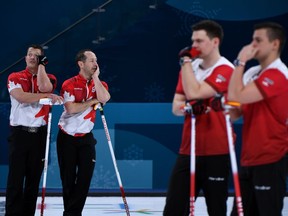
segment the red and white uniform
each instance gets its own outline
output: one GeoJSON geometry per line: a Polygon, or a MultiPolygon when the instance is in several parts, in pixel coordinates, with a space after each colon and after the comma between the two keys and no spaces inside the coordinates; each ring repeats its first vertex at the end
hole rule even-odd
{"type": "MultiPolygon", "coordinates": [[[[39,127],[47,124],[49,109],[49,105],[42,105],[38,102],[32,103],[20,103],[10,94],[11,103],[10,122],[10,126],[18,126],[39,127]]],[[[11,73],[8,78],[7,85],[9,93],[14,89],[21,88],[25,92],[36,93],[40,93],[37,83],[37,75],[31,74],[27,68],[25,70],[18,72],[11,73]]],[[[47,74],[50,79],[53,86],[53,91],[56,87],[56,77],[51,74],[47,74]]]]}
{"type": "MultiPolygon", "coordinates": [[[[92,106],[87,109],[81,112],[74,114],[68,114],[65,109],[61,116],[58,124],[61,129],[66,133],[73,136],[82,136],[88,133],[93,129],[96,116],[96,111],[93,106],[92,106]]],[[[97,98],[97,95],[93,80],[87,80],[79,74],[67,80],[63,83],[60,95],[64,98],[64,103],[69,102],[67,101],[80,103],[86,101],[97,98]]],[[[101,81],[104,87],[108,90],[108,86],[106,82],[101,81]]]]}
{"type": "Polygon", "coordinates": [[[262,71],[260,66],[255,66],[246,71],[243,77],[244,86],[245,85],[254,80],[257,87],[260,91],[264,99],[258,102],[242,105],[243,115],[243,119],[245,123],[243,127],[243,139],[241,161],[241,166],[249,166],[272,163],[278,161],[287,153],[288,145],[288,126],[287,128],[288,120],[288,69],[279,58],[262,71]]]}
{"type": "MultiPolygon", "coordinates": [[[[227,154],[229,151],[228,146],[228,142],[226,130],[226,124],[224,116],[222,112],[216,112],[212,110],[206,114],[196,115],[196,155],[199,156],[214,155],[227,154]]],[[[215,65],[210,68],[203,70],[200,66],[203,60],[201,59],[197,59],[192,62],[193,71],[194,71],[196,78],[200,83],[204,81],[214,88],[218,92],[227,92],[228,84],[234,67],[233,64],[223,57],[221,57],[215,65]]],[[[191,137],[191,115],[186,114],[185,117],[183,130],[182,137],[182,141],[179,152],[181,154],[190,155],[191,137]]],[[[178,83],[176,87],[176,93],[180,94],[185,95],[182,84],[182,75],[180,71],[179,76],[178,83]]],[[[210,99],[206,99],[207,101],[210,99]]]]}

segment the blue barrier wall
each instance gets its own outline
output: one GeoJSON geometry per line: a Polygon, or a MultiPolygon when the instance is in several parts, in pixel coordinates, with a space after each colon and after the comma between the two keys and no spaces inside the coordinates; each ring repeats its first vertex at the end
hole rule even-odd
{"type": "MultiPolygon", "coordinates": [[[[167,181],[177,152],[181,137],[181,124],[182,118],[174,117],[171,112],[171,104],[162,103],[156,104],[138,104],[113,103],[105,105],[105,115],[109,130],[119,170],[123,183],[124,188],[136,190],[165,190],[167,185],[167,181]]],[[[93,132],[98,142],[96,146],[97,154],[97,160],[93,179],[91,185],[91,190],[96,189],[115,189],[119,188],[112,160],[99,112],[93,132]]],[[[62,111],[63,107],[53,107],[51,131],[51,137],[47,183],[47,189],[61,189],[61,182],[59,177],[59,173],[56,150],[56,138],[58,130],[57,124],[62,111]]],[[[1,175],[0,188],[5,189],[6,185],[7,169],[7,143],[5,135],[1,140],[1,162],[0,171],[1,175]]],[[[1,129],[5,134],[9,134],[7,111],[6,115],[1,118],[6,120],[1,129]]],[[[0,104],[6,110],[10,104],[0,104]]]]}
{"type": "MultiPolygon", "coordinates": [[[[170,174],[176,158],[181,139],[182,124],[183,118],[174,116],[171,111],[171,103],[108,103],[105,107],[105,116],[112,142],[117,163],[122,180],[124,188],[133,191],[138,191],[165,192],[167,187],[170,174]]],[[[97,158],[93,179],[91,183],[91,190],[114,190],[119,188],[112,160],[100,115],[98,112],[95,126],[93,132],[98,142],[96,146],[97,158]]],[[[63,107],[59,106],[54,106],[52,114],[51,137],[48,172],[47,177],[47,189],[61,190],[61,184],[57,160],[56,145],[56,138],[58,130],[57,124],[62,111],[63,107]]],[[[9,112],[1,112],[1,120],[3,120],[1,127],[0,152],[1,156],[0,175],[0,189],[5,190],[8,167],[7,166],[7,136],[9,132],[8,121],[8,116],[9,112]]],[[[3,102],[0,106],[0,110],[8,110],[10,105],[3,102]]],[[[241,129],[241,124],[235,124],[235,129],[238,134],[241,129]]],[[[238,137],[237,152],[238,154],[241,141],[241,136],[238,137]]]]}

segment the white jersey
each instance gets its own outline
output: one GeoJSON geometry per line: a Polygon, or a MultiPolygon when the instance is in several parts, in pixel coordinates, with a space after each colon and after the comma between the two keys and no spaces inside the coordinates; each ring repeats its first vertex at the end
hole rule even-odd
{"type": "MultiPolygon", "coordinates": [[[[69,114],[65,109],[61,116],[58,125],[61,130],[66,133],[73,136],[82,136],[88,133],[93,129],[96,116],[96,111],[92,106],[81,112],[69,114]]],[[[87,101],[97,97],[97,92],[96,92],[93,80],[87,80],[79,74],[67,80],[63,83],[60,95],[64,98],[64,103],[68,102],[74,102],[79,103],[87,101]]],[[[102,81],[103,86],[108,90],[108,85],[102,81]]]]}

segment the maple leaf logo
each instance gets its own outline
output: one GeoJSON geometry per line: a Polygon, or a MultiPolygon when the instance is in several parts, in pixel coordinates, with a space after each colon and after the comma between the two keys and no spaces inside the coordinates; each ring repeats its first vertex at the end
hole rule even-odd
{"type": "Polygon", "coordinates": [[[49,113],[50,105],[43,105],[39,112],[34,116],[37,118],[44,116],[44,119],[47,124],[48,122],[48,116],[47,114],[49,113]]]}
{"type": "Polygon", "coordinates": [[[90,109],[92,110],[83,118],[86,119],[90,119],[91,122],[94,123],[96,118],[96,111],[94,109],[90,109]]]}

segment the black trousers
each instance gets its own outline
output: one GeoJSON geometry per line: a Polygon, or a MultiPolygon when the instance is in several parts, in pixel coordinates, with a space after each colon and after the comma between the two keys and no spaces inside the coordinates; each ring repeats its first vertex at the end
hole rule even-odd
{"type": "Polygon", "coordinates": [[[34,216],[39,189],[39,185],[43,169],[44,163],[47,131],[47,127],[41,127],[38,132],[29,132],[24,130],[19,127],[11,127],[11,133],[8,138],[9,148],[9,170],[7,182],[6,195],[6,216],[34,216]]]}
{"type": "Polygon", "coordinates": [[[63,189],[64,215],[75,216],[81,216],[86,200],[89,191],[90,183],[92,178],[96,160],[96,152],[95,147],[96,141],[91,132],[82,137],[74,137],[64,133],[59,129],[57,140],[57,148],[58,160],[63,189]]]}
{"type": "MultiPolygon", "coordinates": [[[[244,215],[247,216],[282,216],[283,203],[286,192],[286,173],[287,163],[285,157],[277,162],[269,164],[247,167],[241,167],[239,173],[240,186],[243,205],[244,215]]],[[[233,209],[231,215],[232,216],[237,216],[237,208],[234,201],[233,209]]]]}
{"type": "MultiPolygon", "coordinates": [[[[226,216],[227,207],[226,204],[228,196],[228,180],[230,169],[230,162],[229,155],[218,155],[214,156],[196,156],[196,187],[195,199],[199,194],[200,190],[203,190],[207,207],[208,214],[211,216],[226,216]]],[[[189,216],[190,184],[190,156],[186,155],[179,155],[176,161],[176,163],[173,169],[167,193],[166,202],[163,214],[165,216],[189,216]]]]}

